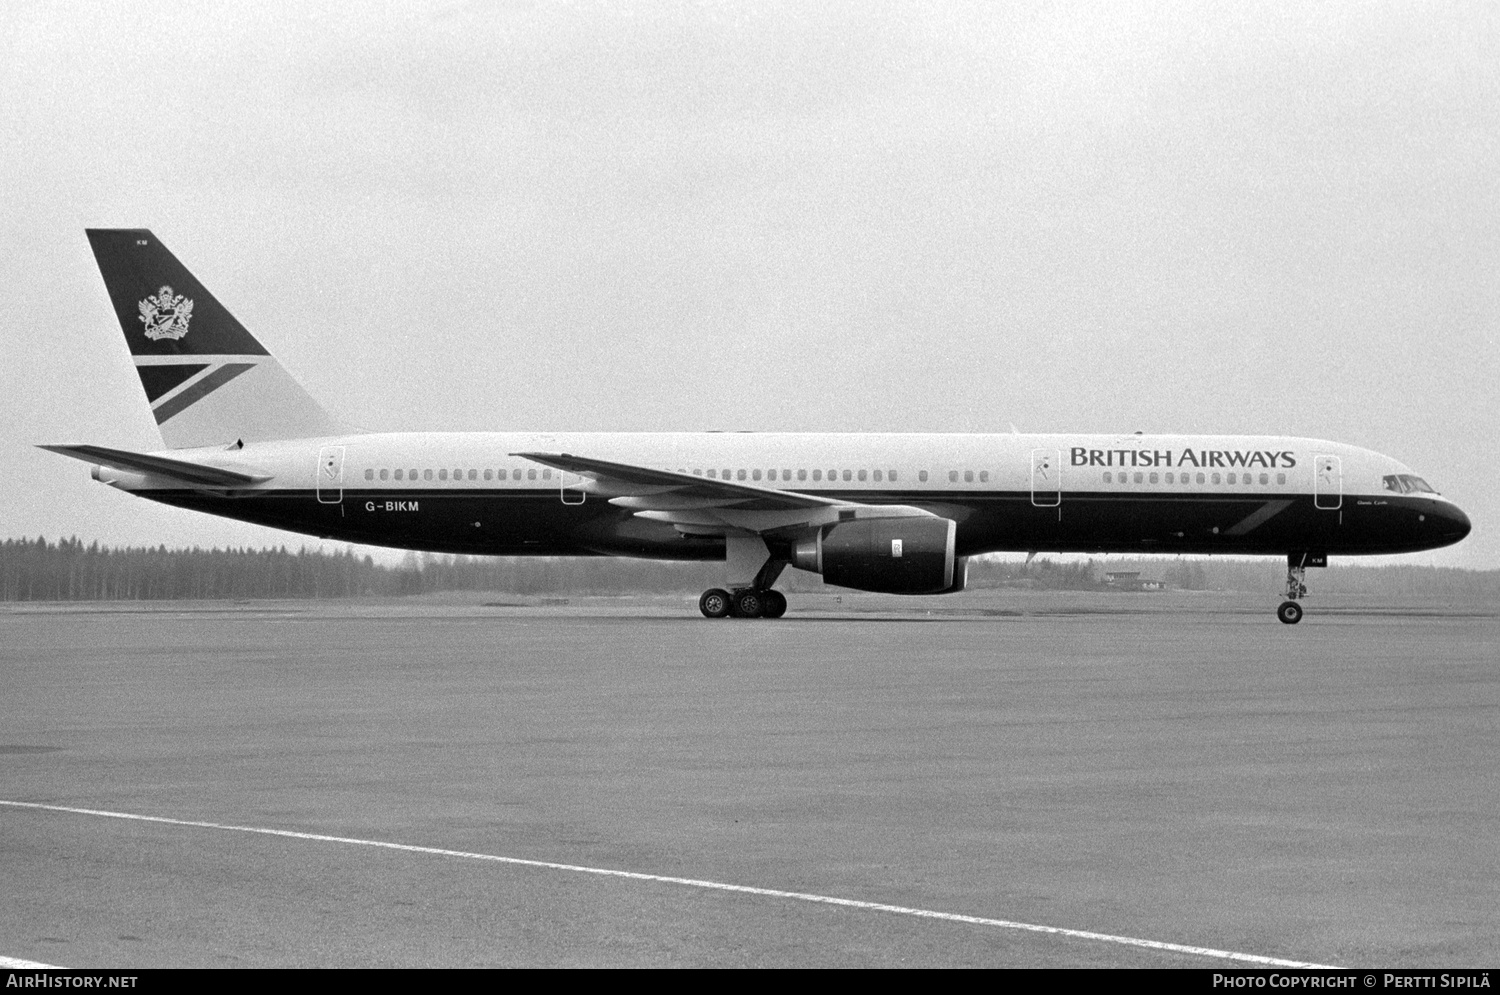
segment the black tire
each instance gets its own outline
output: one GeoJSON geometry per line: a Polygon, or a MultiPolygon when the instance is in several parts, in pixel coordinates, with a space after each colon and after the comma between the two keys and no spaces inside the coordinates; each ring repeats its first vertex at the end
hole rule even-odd
{"type": "Polygon", "coordinates": [[[731,603],[731,598],[728,592],[721,589],[709,589],[700,596],[699,607],[704,616],[710,618],[724,618],[730,613],[731,603]]]}
{"type": "Polygon", "coordinates": [[[1295,601],[1288,600],[1282,603],[1277,610],[1277,617],[1283,623],[1289,625],[1295,625],[1302,619],[1304,612],[1300,605],[1295,601]]]}
{"type": "Polygon", "coordinates": [[[762,592],[754,590],[746,590],[736,593],[733,597],[734,616],[745,618],[753,618],[760,617],[765,606],[765,600],[762,592]]]}
{"type": "Polygon", "coordinates": [[[762,618],[780,618],[785,614],[788,604],[786,597],[775,589],[764,591],[764,603],[762,611],[762,618]]]}

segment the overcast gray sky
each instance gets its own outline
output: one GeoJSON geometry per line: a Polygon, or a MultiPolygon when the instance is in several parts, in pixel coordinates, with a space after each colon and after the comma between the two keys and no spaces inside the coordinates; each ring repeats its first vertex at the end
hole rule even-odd
{"type": "Polygon", "coordinates": [[[82,232],[84,226],[150,226],[328,408],[370,428],[668,430],[1157,431],[1301,434],[1367,446],[1406,461],[1469,511],[1477,526],[1465,544],[1409,561],[1500,568],[1495,442],[1500,435],[1500,7],[1489,3],[956,3],[703,2],[11,3],[0,9],[0,319],[4,328],[1,535],[77,535],[110,543],[301,543],[297,537],[152,505],[91,483],[84,465],[31,448],[41,442],[161,446],[82,232]]]}

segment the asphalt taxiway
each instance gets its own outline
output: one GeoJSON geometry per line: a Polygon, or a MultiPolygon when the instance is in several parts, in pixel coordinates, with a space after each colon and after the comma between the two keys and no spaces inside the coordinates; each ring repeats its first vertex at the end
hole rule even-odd
{"type": "Polygon", "coordinates": [[[0,800],[47,808],[0,805],[0,956],[70,966],[508,965],[1235,966],[1200,949],[1319,964],[1487,966],[1500,956],[1500,680],[1494,660],[1500,621],[1489,609],[1328,601],[1297,628],[1278,625],[1263,598],[974,592],[940,600],[798,595],[784,620],[705,621],[689,599],[578,599],[547,605],[497,596],[346,604],[11,605],[0,610],[0,800]]]}

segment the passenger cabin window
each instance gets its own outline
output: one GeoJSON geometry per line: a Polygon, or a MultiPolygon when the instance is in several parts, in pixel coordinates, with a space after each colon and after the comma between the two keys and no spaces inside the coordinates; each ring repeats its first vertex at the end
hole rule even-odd
{"type": "Polygon", "coordinates": [[[761,478],[761,471],[758,469],[754,469],[752,473],[752,479],[758,482],[761,478]]]}
{"type": "Polygon", "coordinates": [[[1280,485],[1284,485],[1286,482],[1286,473],[1277,473],[1277,483],[1280,485]]]}
{"type": "Polygon", "coordinates": [[[1213,473],[1211,476],[1211,482],[1216,485],[1221,482],[1221,475],[1218,473],[1213,473]]]}
{"type": "Polygon", "coordinates": [[[386,469],[380,469],[380,479],[383,481],[387,480],[390,472],[386,469]]]}
{"type": "Polygon", "coordinates": [[[964,481],[967,483],[972,483],[974,480],[974,474],[972,470],[964,472],[964,481]]]}
{"type": "Polygon", "coordinates": [[[819,469],[814,469],[812,472],[812,477],[813,481],[822,481],[822,471],[819,469]]]}
{"type": "Polygon", "coordinates": [[[736,475],[736,479],[743,481],[747,479],[747,471],[744,469],[739,469],[736,475]]]}
{"type": "Polygon", "coordinates": [[[924,470],[919,471],[919,482],[928,482],[928,471],[924,470]]]}
{"type": "Polygon", "coordinates": [[[807,469],[799,469],[797,472],[797,479],[800,481],[805,481],[807,478],[807,469]]]}
{"type": "Polygon", "coordinates": [[[1138,471],[1134,473],[1134,482],[1139,484],[1144,482],[1144,475],[1142,472],[1138,471]]]}
{"type": "Polygon", "coordinates": [[[985,470],[981,470],[979,474],[979,480],[982,482],[989,482],[989,471],[985,470]]]}
{"type": "Polygon", "coordinates": [[[397,481],[401,481],[403,478],[403,469],[396,469],[394,472],[394,479],[397,481]]]}
{"type": "Polygon", "coordinates": [[[374,479],[374,472],[373,468],[369,469],[365,469],[364,476],[367,481],[374,479]]]}
{"type": "Polygon", "coordinates": [[[1149,483],[1154,484],[1158,483],[1159,479],[1158,473],[1152,472],[1149,476],[1149,483]]]}
{"type": "Polygon", "coordinates": [[[954,470],[949,472],[949,481],[955,483],[958,481],[959,477],[958,471],[954,470]]]}
{"type": "Polygon", "coordinates": [[[537,476],[537,472],[534,468],[527,470],[527,480],[536,480],[537,476]]]}
{"type": "Polygon", "coordinates": [[[1206,483],[1206,475],[1202,472],[1198,472],[1196,475],[1196,482],[1201,485],[1206,483]]]}
{"type": "Polygon", "coordinates": [[[882,471],[877,469],[873,471],[873,480],[876,482],[882,482],[882,471]]]}
{"type": "Polygon", "coordinates": [[[1165,483],[1170,484],[1174,483],[1174,474],[1171,472],[1167,472],[1164,476],[1165,483]]]}
{"type": "Polygon", "coordinates": [[[1112,473],[1109,471],[1103,471],[1102,478],[1104,483],[1112,483],[1112,473]]]}
{"type": "Polygon", "coordinates": [[[842,478],[846,482],[851,480],[852,476],[851,471],[847,469],[843,471],[842,478]]]}
{"type": "Polygon", "coordinates": [[[898,478],[897,471],[891,469],[888,473],[888,480],[891,482],[896,482],[898,478]]]}
{"type": "Polygon", "coordinates": [[[429,469],[423,470],[423,479],[429,481],[433,480],[434,475],[433,470],[429,469]]]}
{"type": "Polygon", "coordinates": [[[550,480],[552,476],[552,469],[542,469],[542,480],[550,480]]]}
{"type": "Polygon", "coordinates": [[[862,482],[867,481],[867,471],[863,469],[858,471],[858,480],[862,482]]]}

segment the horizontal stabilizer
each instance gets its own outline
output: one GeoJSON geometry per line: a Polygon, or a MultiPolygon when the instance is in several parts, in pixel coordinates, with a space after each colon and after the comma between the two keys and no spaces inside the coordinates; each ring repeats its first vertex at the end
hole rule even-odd
{"type": "Polygon", "coordinates": [[[241,487],[270,480],[269,475],[257,475],[194,463],[182,460],[88,445],[41,445],[40,448],[90,463],[108,466],[116,469],[165,477],[197,487],[241,487]]]}

